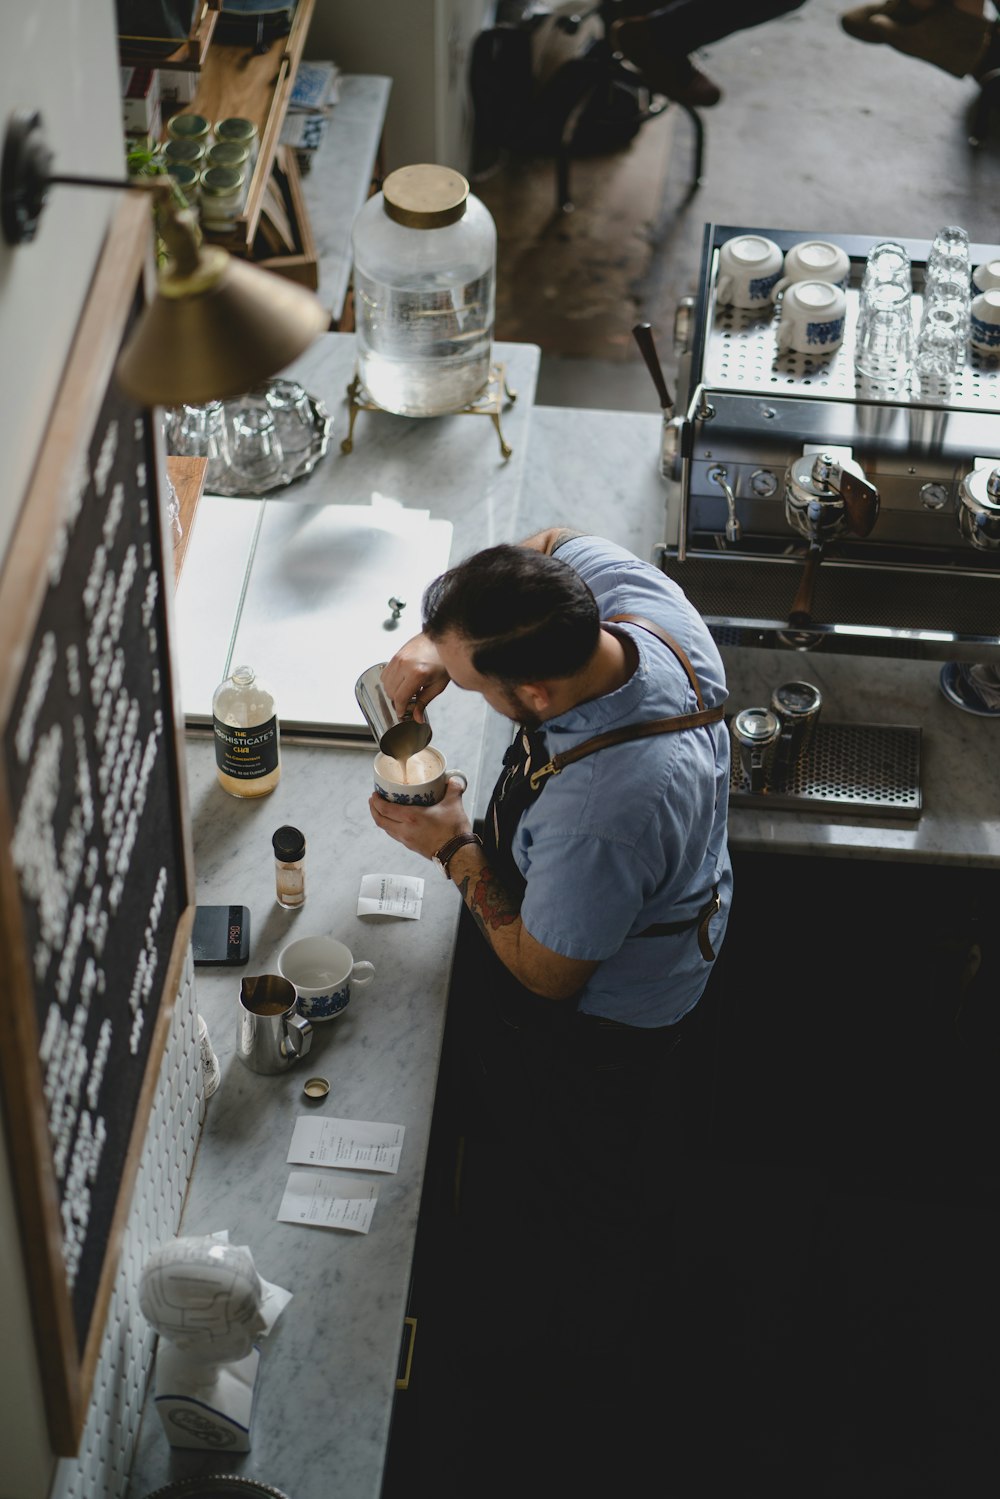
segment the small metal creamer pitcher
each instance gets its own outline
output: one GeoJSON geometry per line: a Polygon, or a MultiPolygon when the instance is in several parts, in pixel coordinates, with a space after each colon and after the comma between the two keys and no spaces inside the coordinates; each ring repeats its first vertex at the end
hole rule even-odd
{"type": "Polygon", "coordinates": [[[410,710],[401,716],[397,714],[382,684],[382,672],[387,663],[383,662],[369,667],[357,680],[355,687],[356,698],[376,742],[383,753],[399,761],[405,761],[427,746],[432,737],[431,728],[425,717],[422,722],[415,721],[410,710]]]}
{"type": "Polygon", "coordinates": [[[270,1075],[283,1072],[311,1050],[313,1030],[311,1023],[296,1012],[297,995],[293,983],[278,975],[245,976],[241,982],[237,1027],[237,1052],[242,1062],[253,1072],[270,1075]]]}

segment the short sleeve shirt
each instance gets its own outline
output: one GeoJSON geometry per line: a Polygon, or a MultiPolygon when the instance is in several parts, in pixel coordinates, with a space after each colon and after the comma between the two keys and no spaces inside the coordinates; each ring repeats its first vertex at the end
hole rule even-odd
{"type": "MultiPolygon", "coordinates": [[[[717,886],[723,906],[709,928],[716,952],[724,935],[732,883],[726,831],[730,763],[728,730],[722,721],[700,728],[662,734],[606,748],[575,762],[549,780],[519,821],[511,851],[527,883],[520,914],[528,932],[547,948],[569,957],[600,962],[579,998],[580,1010],[643,1028],[673,1024],[698,1001],[711,970],[698,945],[696,930],[646,937],[638,935],[653,924],[681,922],[696,915],[717,886]]],[[[706,625],[678,586],[657,568],[615,545],[588,535],[561,544],[557,555],[581,575],[596,596],[602,620],[623,612],[647,617],[676,640],[691,660],[707,708],[722,704],[727,696],[722,660],[706,625]]],[[[639,665],[624,686],[542,724],[549,756],[617,727],[697,711],[698,703],[685,671],[671,651],[646,630],[628,623],[610,626],[629,635],[638,650],[639,665]]]]}

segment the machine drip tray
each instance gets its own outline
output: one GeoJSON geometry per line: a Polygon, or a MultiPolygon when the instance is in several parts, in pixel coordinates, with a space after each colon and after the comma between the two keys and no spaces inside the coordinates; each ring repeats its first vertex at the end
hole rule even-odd
{"type": "Polygon", "coordinates": [[[817,723],[811,746],[784,781],[762,793],[751,793],[734,744],[730,786],[730,806],[806,812],[838,812],[844,814],[915,820],[921,816],[920,761],[921,730],[918,726],[825,722],[817,723]]]}

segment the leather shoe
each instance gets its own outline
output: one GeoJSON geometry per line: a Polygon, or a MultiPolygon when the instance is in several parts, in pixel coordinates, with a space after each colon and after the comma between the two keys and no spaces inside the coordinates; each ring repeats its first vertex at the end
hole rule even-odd
{"type": "Polygon", "coordinates": [[[649,25],[641,19],[624,19],[613,23],[610,32],[611,47],[636,69],[649,89],[690,107],[712,107],[722,99],[722,91],[714,82],[692,64],[691,59],[682,53],[673,55],[663,49],[649,25]]]}
{"type": "Polygon", "coordinates": [[[908,25],[917,22],[927,13],[926,8],[920,8],[910,0],[877,0],[877,3],[869,3],[842,14],[840,20],[841,28],[853,38],[875,43],[885,42],[886,38],[876,18],[882,17],[890,19],[901,25],[908,25]]]}
{"type": "Polygon", "coordinates": [[[901,24],[884,15],[874,16],[871,22],[886,43],[901,53],[924,60],[958,77],[976,72],[987,50],[993,28],[983,15],[978,17],[958,10],[949,4],[942,4],[929,11],[916,22],[901,24]]]}

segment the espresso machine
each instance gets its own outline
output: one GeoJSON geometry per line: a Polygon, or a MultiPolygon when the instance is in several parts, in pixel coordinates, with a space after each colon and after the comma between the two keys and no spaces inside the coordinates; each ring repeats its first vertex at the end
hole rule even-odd
{"type": "MultiPolygon", "coordinates": [[[[705,231],[698,292],[679,307],[674,331],[679,378],[673,416],[665,416],[662,469],[668,485],[667,533],[659,554],[662,569],[679,583],[722,643],[977,662],[1000,660],[1000,362],[973,352],[945,387],[881,387],[856,374],[853,355],[860,286],[868,251],[879,237],[820,233],[846,250],[851,262],[844,341],[832,354],[778,353],[774,310],[746,311],[721,305],[716,293],[720,245],[736,234],[764,234],[784,249],[818,232],[709,225],[705,231]]],[[[916,315],[930,241],[903,241],[912,263],[916,315]]],[[[996,246],[970,246],[972,266],[998,255],[996,246]]]]}

